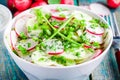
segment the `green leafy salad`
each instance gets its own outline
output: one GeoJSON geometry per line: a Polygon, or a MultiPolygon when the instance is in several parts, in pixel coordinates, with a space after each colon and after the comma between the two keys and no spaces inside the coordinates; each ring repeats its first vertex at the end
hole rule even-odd
{"type": "Polygon", "coordinates": [[[104,39],[107,34],[105,30],[108,28],[108,25],[97,19],[85,13],[80,11],[72,10],[67,9],[58,7],[59,8],[44,10],[43,8],[39,8],[31,9],[31,11],[21,16],[15,20],[13,27],[10,34],[11,40],[11,47],[14,53],[20,57],[26,60],[39,65],[44,66],[58,66],[62,67],[63,66],[67,66],[76,65],[95,58],[101,54],[104,50],[104,39]]]}

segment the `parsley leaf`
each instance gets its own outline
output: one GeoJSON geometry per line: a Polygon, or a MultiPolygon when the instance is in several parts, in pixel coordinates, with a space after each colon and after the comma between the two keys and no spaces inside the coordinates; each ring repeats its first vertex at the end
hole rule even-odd
{"type": "Polygon", "coordinates": [[[21,52],[22,54],[26,54],[27,52],[26,48],[25,48],[20,45],[19,44],[18,48],[21,52]]]}
{"type": "Polygon", "coordinates": [[[24,32],[21,32],[20,34],[20,38],[25,39],[27,39],[27,37],[24,32]]]}

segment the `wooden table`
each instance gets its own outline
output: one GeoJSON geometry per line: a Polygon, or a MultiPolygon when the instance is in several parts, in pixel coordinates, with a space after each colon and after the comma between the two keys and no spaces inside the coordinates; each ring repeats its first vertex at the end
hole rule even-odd
{"type": "MultiPolygon", "coordinates": [[[[11,57],[10,56],[4,45],[2,38],[2,33],[0,33],[0,80],[28,80],[28,79],[24,74],[15,63],[11,57]]],[[[115,53],[113,47],[111,47],[104,59],[101,63],[93,72],[88,79],[89,80],[120,80],[120,76],[118,71],[118,67],[116,61],[114,53],[115,53]]],[[[105,3],[107,1],[103,0],[85,0],[83,1],[87,1],[89,3],[101,1],[105,3]]],[[[120,9],[116,9],[118,10],[115,12],[117,17],[120,17],[120,9]]],[[[83,0],[74,0],[75,1],[75,5],[78,5],[78,2],[80,1],[81,4],[83,0]]],[[[1,2],[1,1],[5,1],[4,0],[0,0],[0,1],[0,3],[4,3],[6,2],[1,2]]],[[[120,22],[120,18],[116,18],[119,19],[118,21],[120,22]]],[[[120,25],[120,23],[118,24],[120,25]]]]}

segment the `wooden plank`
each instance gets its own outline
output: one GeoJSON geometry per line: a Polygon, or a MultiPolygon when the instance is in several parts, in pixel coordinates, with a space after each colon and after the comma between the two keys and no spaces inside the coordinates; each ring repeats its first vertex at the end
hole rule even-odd
{"type": "Polygon", "coordinates": [[[0,33],[0,80],[28,80],[26,76],[24,74],[15,63],[11,57],[10,57],[8,52],[4,45],[4,43],[2,37],[3,39],[2,35],[4,34],[0,33]]]}
{"type": "Polygon", "coordinates": [[[96,68],[92,74],[92,80],[119,80],[120,78],[119,72],[118,71],[118,67],[116,63],[115,55],[112,53],[114,53],[114,49],[112,48],[111,48],[108,53],[105,57],[101,64],[96,68]]]}

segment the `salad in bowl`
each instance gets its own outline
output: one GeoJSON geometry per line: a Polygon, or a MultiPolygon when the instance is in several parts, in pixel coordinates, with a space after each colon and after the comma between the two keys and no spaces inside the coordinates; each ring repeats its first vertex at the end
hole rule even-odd
{"type": "Polygon", "coordinates": [[[24,71],[26,71],[40,79],[45,78],[48,73],[52,75],[47,76],[48,78],[57,79],[59,78],[64,79],[72,79],[76,76],[71,76],[74,73],[79,75],[75,75],[78,76],[85,74],[89,75],[94,68],[100,63],[110,47],[112,42],[112,34],[111,29],[105,20],[104,20],[100,17],[89,11],[78,7],[67,5],[48,5],[46,6],[42,6],[30,9],[21,13],[15,17],[14,17],[9,26],[6,30],[4,34],[4,40],[5,44],[11,55],[20,68],[24,71]],[[64,76],[65,74],[69,75],[69,78],[64,76]],[[60,73],[56,75],[56,71],[60,73]],[[80,74],[76,73],[79,71],[80,74]],[[83,70],[87,70],[88,71],[83,71],[83,70]],[[91,69],[90,65],[92,65],[91,69]]]}

